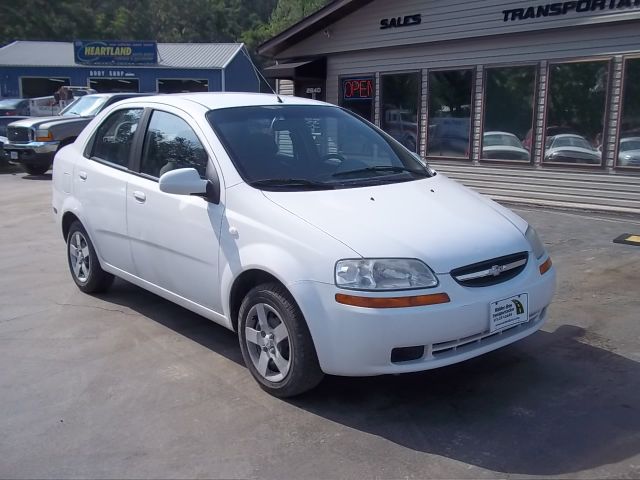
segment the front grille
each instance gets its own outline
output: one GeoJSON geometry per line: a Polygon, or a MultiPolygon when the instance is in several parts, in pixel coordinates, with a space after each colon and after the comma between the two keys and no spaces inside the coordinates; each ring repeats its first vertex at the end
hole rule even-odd
{"type": "Polygon", "coordinates": [[[481,287],[495,285],[509,280],[513,278],[523,271],[526,266],[528,259],[528,252],[518,253],[496,258],[455,269],[450,272],[452,276],[459,284],[469,287],[481,287]]]}
{"type": "Polygon", "coordinates": [[[29,142],[31,139],[31,129],[24,127],[15,127],[9,126],[7,129],[7,138],[12,142],[29,142]]]}

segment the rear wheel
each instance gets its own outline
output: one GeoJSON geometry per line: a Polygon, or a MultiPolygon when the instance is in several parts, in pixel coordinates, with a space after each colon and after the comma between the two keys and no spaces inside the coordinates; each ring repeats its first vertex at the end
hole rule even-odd
{"type": "Polygon", "coordinates": [[[42,175],[46,173],[50,168],[50,165],[32,164],[27,163],[23,165],[25,170],[29,175],[42,175]]]}
{"type": "Polygon", "coordinates": [[[294,396],[314,388],[323,378],[311,336],[303,316],[290,294],[278,283],[268,283],[253,288],[245,297],[240,308],[238,325],[240,346],[245,363],[253,376],[264,390],[273,395],[281,398],[294,396]]]}
{"type": "Polygon", "coordinates": [[[69,268],[73,279],[80,290],[86,293],[97,293],[106,291],[113,282],[114,276],[102,270],[93,245],[82,224],[78,221],[74,221],[70,227],[67,238],[67,251],[69,268]]]}

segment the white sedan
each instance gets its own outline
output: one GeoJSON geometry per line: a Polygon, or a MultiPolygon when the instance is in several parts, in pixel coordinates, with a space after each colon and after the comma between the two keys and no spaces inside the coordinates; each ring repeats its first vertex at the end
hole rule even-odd
{"type": "Polygon", "coordinates": [[[640,137],[627,137],[620,140],[618,159],[618,166],[629,166],[640,167],[640,137]]]}
{"type": "Polygon", "coordinates": [[[498,131],[492,131],[483,133],[482,154],[482,159],[505,160],[513,160],[530,161],[530,154],[524,147],[522,143],[517,136],[511,133],[498,131]]]}
{"type": "Polygon", "coordinates": [[[512,212],[432,170],[390,136],[341,108],[311,100],[271,95],[211,93],[145,97],[119,102],[97,116],[75,141],[57,154],[53,174],[53,207],[59,230],[67,243],[68,263],[73,281],[85,293],[107,290],[116,275],[237,332],[245,364],[263,389],[277,396],[292,396],[315,387],[325,373],[352,376],[391,374],[424,370],[459,362],[510,344],[537,331],[545,321],[555,289],[555,269],[534,229],[512,212]]]}
{"type": "Polygon", "coordinates": [[[554,136],[548,137],[545,144],[545,153],[544,160],[548,162],[574,163],[593,164],[601,164],[601,153],[595,148],[582,136],[575,134],[560,134],[554,136]]]}

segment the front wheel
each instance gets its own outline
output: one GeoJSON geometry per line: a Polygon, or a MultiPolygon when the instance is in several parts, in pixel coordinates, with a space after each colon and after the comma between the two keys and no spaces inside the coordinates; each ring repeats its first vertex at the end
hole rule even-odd
{"type": "Polygon", "coordinates": [[[26,163],[28,164],[24,164],[24,170],[30,175],[36,176],[45,174],[50,168],[50,165],[32,164],[26,163]]]}
{"type": "Polygon", "coordinates": [[[323,378],[312,339],[302,313],[289,293],[280,284],[270,283],[257,286],[248,292],[240,307],[238,325],[240,346],[245,363],[253,376],[264,390],[273,395],[282,398],[298,395],[315,387],[323,378]]]}

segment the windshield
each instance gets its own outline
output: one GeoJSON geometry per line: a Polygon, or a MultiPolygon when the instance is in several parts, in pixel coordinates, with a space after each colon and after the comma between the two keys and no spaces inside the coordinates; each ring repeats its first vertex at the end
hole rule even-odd
{"type": "Polygon", "coordinates": [[[60,115],[65,116],[96,116],[109,97],[99,96],[87,95],[77,99],[60,112],[60,115]]]}
{"type": "Polygon", "coordinates": [[[518,138],[512,135],[502,134],[485,134],[483,138],[483,144],[485,147],[496,146],[508,146],[520,148],[524,148],[518,138]]]}
{"type": "Polygon", "coordinates": [[[0,108],[5,108],[3,109],[9,108],[13,108],[18,107],[19,103],[23,101],[22,99],[2,99],[4,100],[0,100],[0,108]]]}
{"type": "Polygon", "coordinates": [[[553,148],[566,147],[577,147],[591,150],[595,150],[584,138],[577,136],[566,136],[556,138],[552,145],[553,148]]]}
{"type": "Polygon", "coordinates": [[[640,138],[637,138],[639,139],[627,140],[623,139],[620,144],[620,151],[640,150],[640,138]]]}
{"type": "Polygon", "coordinates": [[[206,116],[221,140],[240,174],[246,182],[260,189],[289,189],[296,190],[346,188],[409,181],[430,176],[430,171],[411,153],[390,137],[354,115],[336,107],[316,105],[279,105],[228,108],[210,111],[206,116]]]}

